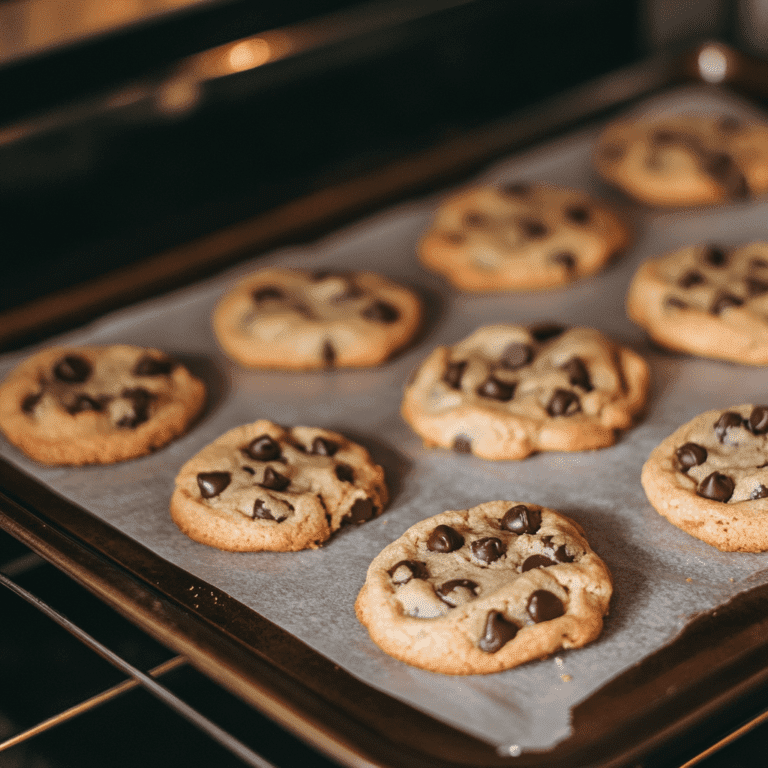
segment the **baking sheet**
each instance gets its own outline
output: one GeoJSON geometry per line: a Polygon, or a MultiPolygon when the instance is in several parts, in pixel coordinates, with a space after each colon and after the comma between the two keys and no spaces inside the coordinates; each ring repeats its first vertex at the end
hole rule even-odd
{"type": "MultiPolygon", "coordinates": [[[[209,384],[209,409],[190,433],[153,455],[110,467],[41,468],[0,439],[0,455],[174,564],[225,592],[293,634],[361,680],[491,744],[504,754],[552,747],[570,733],[570,710],[615,676],[673,639],[694,614],[716,607],[741,590],[768,582],[768,554],[722,553],[671,526],[648,505],[639,482],[641,465],[653,447],[681,424],[704,410],[745,402],[765,402],[765,371],[676,355],[655,349],[626,317],[622,304],[631,277],[640,260],[694,242],[715,242],[726,246],[768,237],[768,202],[749,203],[685,212],[654,212],[628,203],[603,185],[590,170],[589,155],[599,127],[595,125],[494,165],[475,181],[540,180],[582,188],[621,204],[636,226],[637,243],[604,273],[561,290],[531,294],[468,295],[459,292],[418,265],[414,247],[443,192],[381,212],[309,247],[286,249],[245,264],[217,278],[114,314],[52,343],[123,343],[160,347],[181,358],[209,384]],[[615,578],[614,597],[601,639],[586,647],[500,674],[454,678],[413,669],[382,654],[355,618],[353,605],[371,559],[414,522],[447,509],[459,509],[497,498],[542,504],[562,511],[580,521],[593,548],[605,559],[615,578]],[[653,388],[645,419],[610,448],[594,452],[541,454],[519,462],[490,462],[441,450],[427,450],[398,414],[403,382],[435,345],[456,343],[481,325],[493,322],[531,323],[549,320],[594,326],[643,354],[652,366],[653,388]],[[392,500],[382,517],[339,534],[319,550],[294,553],[223,553],[188,540],[171,522],[167,509],[175,474],[188,458],[227,429],[258,418],[337,429],[365,445],[386,469],[392,500]],[[418,288],[427,298],[430,320],[417,345],[379,369],[295,374],[243,370],[220,353],[210,327],[210,313],[219,296],[245,273],[270,264],[326,269],[372,269],[418,288]]],[[[640,110],[724,110],[748,116],[751,107],[712,87],[691,86],[675,89],[641,105],[640,110]]],[[[0,376],[4,374],[32,349],[0,358],[0,376]]]]}

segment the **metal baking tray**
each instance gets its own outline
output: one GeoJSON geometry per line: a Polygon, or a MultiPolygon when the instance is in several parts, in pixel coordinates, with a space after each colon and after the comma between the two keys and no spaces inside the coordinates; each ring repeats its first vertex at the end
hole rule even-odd
{"type": "MultiPolygon", "coordinates": [[[[319,652],[310,639],[234,597],[215,576],[226,572],[228,552],[211,556],[208,580],[164,557],[104,511],[108,499],[91,495],[98,503],[76,503],[83,473],[101,471],[62,469],[45,475],[4,444],[0,453],[0,525],[221,684],[338,761],[349,766],[600,766],[630,765],[664,750],[685,752],[680,739],[737,722],[752,696],[768,681],[768,587],[762,585],[763,555],[739,562],[739,584],[710,610],[696,612],[685,602],[677,626],[651,644],[654,648],[572,707],[570,733],[544,749],[521,748],[510,740],[484,738],[401,694],[388,693],[392,680],[373,681],[346,667],[342,658],[319,652]]],[[[263,258],[293,265],[319,256],[321,264],[354,263],[354,245],[367,238],[394,237],[403,255],[387,263],[390,276],[402,272],[426,296],[431,318],[422,338],[389,366],[381,382],[372,374],[311,374],[312,390],[325,394],[368,386],[371,403],[379,397],[389,410],[374,417],[376,440],[362,430],[359,437],[390,472],[396,486],[391,507],[369,532],[379,542],[396,537],[398,509],[406,509],[412,472],[389,442],[409,432],[396,419],[397,381],[436,344],[462,338],[446,320],[446,294],[464,313],[460,321],[468,330],[507,310],[512,320],[542,312],[570,321],[591,316],[601,328],[593,299],[617,294],[633,267],[629,261],[596,279],[562,291],[526,299],[510,295],[464,299],[435,276],[416,274],[412,246],[426,211],[438,201],[447,184],[466,179],[483,179],[536,167],[559,180],[583,187],[585,141],[613,114],[695,83],[696,98],[730,101],[732,92],[758,95],[763,65],[715,43],[678,55],[666,55],[595,82],[478,131],[185,247],[143,262],[135,268],[0,316],[0,342],[9,347],[27,339],[45,339],[77,322],[121,305],[123,310],[75,333],[106,342],[137,334],[136,324],[164,323],[164,307],[206,301],[257,261],[244,262],[296,234],[328,229],[328,222],[355,221],[311,247],[271,253],[263,258]],[[192,282],[201,272],[239,265],[206,283],[192,282]],[[142,305],[130,303],[175,286],[185,286],[142,305]],[[564,168],[567,157],[582,158],[564,168]]],[[[620,340],[630,339],[656,362],[654,399],[633,452],[634,459],[677,418],[677,397],[684,384],[699,381],[708,396],[719,396],[723,366],[652,351],[625,321],[614,323],[609,311],[603,318],[620,340]]],[[[210,362],[193,341],[182,351],[215,392],[199,433],[232,398],[257,379],[210,362]]],[[[558,457],[492,464],[450,454],[445,462],[463,461],[457,481],[505,484],[522,472],[534,486],[558,457]]],[[[179,466],[205,439],[194,431],[167,450],[179,466]]],[[[689,237],[690,227],[673,214],[656,220],[668,239],[689,237]]],[[[708,566],[694,546],[686,583],[694,583],[708,566]]],[[[367,535],[364,526],[337,538],[348,552],[367,535]]],[[[346,591],[355,594],[364,579],[365,559],[350,567],[358,575],[346,591]]],[[[637,247],[634,262],[660,245],[651,234],[637,247]]],[[[318,410],[316,423],[334,425],[341,417],[318,410]]],[[[661,533],[650,535],[656,547],[669,531],[653,518],[661,533]]],[[[586,528],[606,543],[594,516],[586,528]]],[[[570,664],[577,651],[543,664],[570,664]]],[[[633,550],[619,546],[613,560],[631,557],[633,550]]],[[[419,451],[416,437],[410,437],[403,453],[419,451]]],[[[427,452],[434,468],[442,461],[440,452],[427,452]]],[[[627,615],[617,608],[613,634],[627,615]]],[[[633,582],[619,578],[625,597],[633,582]]],[[[715,565],[730,574],[728,562],[716,559],[715,565]]],[[[594,456],[611,466],[608,451],[594,456]]],[[[481,501],[474,489],[460,497],[481,501]]],[[[583,490],[591,478],[577,472],[583,490]]],[[[645,593],[649,600],[666,601],[665,596],[645,593]]],[[[297,555],[268,555],[288,562],[297,555]]],[[[318,553],[332,553],[333,541],[318,553]]],[[[628,501],[637,505],[636,488],[628,501]]],[[[736,109],[750,107],[736,99],[736,109]]]]}

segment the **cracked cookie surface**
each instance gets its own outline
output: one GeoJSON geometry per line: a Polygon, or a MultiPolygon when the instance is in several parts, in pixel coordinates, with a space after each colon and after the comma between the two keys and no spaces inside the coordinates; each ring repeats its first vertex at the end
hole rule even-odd
{"type": "Polygon", "coordinates": [[[726,248],[712,244],[690,246],[644,262],[636,272],[627,295],[627,311],[631,319],[646,329],[654,340],[665,347],[706,357],[753,365],[768,365],[768,243],[754,242],[733,248],[726,248]]]}
{"type": "Polygon", "coordinates": [[[362,523],[380,514],[388,499],[383,469],[373,462],[367,450],[338,433],[318,428],[298,426],[286,429],[265,419],[230,430],[202,450],[180,469],[171,501],[171,516],[182,532],[198,542],[229,551],[292,551],[318,547],[343,525],[362,523]]]}
{"type": "Polygon", "coordinates": [[[201,410],[205,401],[205,386],[182,365],[158,349],[121,345],[103,347],[89,346],[47,348],[31,356],[14,369],[0,386],[0,428],[11,442],[32,458],[44,464],[60,465],[105,464],[138,457],[159,448],[184,432],[201,410]]]}
{"type": "Polygon", "coordinates": [[[239,364],[255,368],[305,370],[339,367],[361,367],[377,365],[387,360],[410,341],[418,330],[422,316],[421,303],[414,292],[379,275],[368,272],[314,272],[295,269],[267,268],[245,278],[221,299],[213,314],[214,331],[224,351],[239,364]]]}
{"type": "Polygon", "coordinates": [[[768,126],[727,115],[691,115],[686,114],[648,117],[634,120],[620,120],[608,126],[599,139],[594,158],[596,168],[605,179],[640,201],[659,206],[688,206],[712,204],[745,199],[763,194],[768,190],[768,126]]]}
{"type": "Polygon", "coordinates": [[[760,552],[768,550],[768,405],[745,404],[726,409],[706,411],[677,430],[652,451],[642,470],[642,483],[649,500],[656,510],[680,529],[724,551],[760,552]]]}
{"type": "Polygon", "coordinates": [[[469,291],[531,290],[560,286],[600,271],[614,255],[629,243],[630,230],[609,207],[583,192],[541,184],[508,184],[467,189],[445,200],[439,208],[430,229],[421,240],[418,251],[422,262],[431,269],[443,274],[457,287],[469,291]]]}
{"type": "Polygon", "coordinates": [[[549,325],[532,326],[496,325],[483,327],[456,345],[436,348],[414,374],[405,391],[401,409],[403,415],[428,446],[438,446],[488,459],[521,459],[537,451],[577,451],[609,446],[615,442],[617,430],[628,428],[645,403],[649,382],[648,366],[638,354],[616,344],[596,330],[549,325]]]}
{"type": "Polygon", "coordinates": [[[373,641],[391,656],[418,667],[447,674],[491,673],[511,668],[565,648],[578,648],[599,637],[612,592],[611,576],[605,564],[590,548],[579,525],[558,512],[537,505],[512,501],[491,501],[467,510],[445,512],[417,523],[373,559],[355,606],[359,620],[367,627],[373,641]]]}

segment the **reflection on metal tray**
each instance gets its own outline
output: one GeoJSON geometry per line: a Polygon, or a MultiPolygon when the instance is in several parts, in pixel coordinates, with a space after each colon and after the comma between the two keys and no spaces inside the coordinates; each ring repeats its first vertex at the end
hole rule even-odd
{"type": "MultiPolygon", "coordinates": [[[[14,462],[1,463],[3,527],[54,562],[213,677],[327,753],[350,765],[366,759],[377,765],[602,765],[627,763],[660,748],[765,682],[765,630],[754,609],[766,601],[762,588],[740,596],[729,607],[695,621],[676,641],[606,685],[574,709],[574,733],[542,754],[519,750],[510,741],[506,754],[400,698],[388,696],[296,638],[297,633],[256,613],[204,579],[159,557],[135,538],[105,523],[105,500],[92,497],[83,509],[50,490],[14,464],[40,475],[11,452],[14,462]]],[[[561,130],[674,84],[685,74],[668,60],[620,74],[518,119],[483,131],[481,151],[477,136],[455,144],[449,159],[427,154],[401,188],[403,192],[469,168],[549,134],[567,156],[573,140],[561,130]]],[[[423,344],[386,369],[388,394],[382,398],[378,373],[314,375],[307,380],[320,400],[345,391],[355,393],[358,414],[368,411],[360,396],[379,397],[380,415],[374,418],[388,444],[371,446],[397,481],[391,512],[408,507],[408,461],[418,449],[406,429],[392,422],[404,369],[418,361],[432,344],[455,338],[456,325],[449,329],[438,320],[423,344]],[[389,446],[393,436],[403,440],[395,452],[389,446]]],[[[216,418],[243,418],[245,404],[232,405],[232,390],[259,395],[257,377],[228,368],[232,381],[219,382],[211,409],[199,428],[160,457],[167,471],[219,427],[216,418]]],[[[153,334],[147,314],[162,308],[165,298],[148,308],[129,309],[84,332],[99,341],[153,334]]],[[[343,234],[317,248],[321,260],[352,264],[369,228],[378,237],[389,228],[388,214],[382,214],[352,231],[352,251],[343,234]]],[[[589,303],[593,288],[618,298],[629,263],[568,294],[589,303]]],[[[422,225],[424,205],[394,210],[403,227],[390,234],[405,251],[422,225]]],[[[184,331],[194,340],[178,349],[213,384],[211,364],[200,360],[192,329],[209,345],[206,316],[184,331]]],[[[178,309],[188,297],[206,306],[231,278],[227,276],[170,298],[178,309]]],[[[677,415],[666,412],[661,394],[640,442],[644,446],[677,415]]],[[[212,239],[198,258],[223,264],[232,248],[231,232],[212,239]]],[[[500,298],[480,298],[461,320],[466,325],[503,310],[500,298]]],[[[363,574],[367,551],[357,551],[361,530],[339,537],[335,547],[360,560],[350,566],[363,574]]],[[[65,496],[82,492],[72,473],[56,470],[42,478],[65,496]]],[[[373,201],[396,195],[398,185],[386,174],[367,180],[373,201]]],[[[212,576],[228,567],[226,557],[194,549],[199,565],[212,576]]],[[[139,464],[123,466],[113,479],[118,492],[142,475],[139,464]]],[[[538,167],[558,179],[579,182],[579,166],[546,169],[546,160],[538,157],[538,167]]],[[[470,460],[456,475],[471,485],[473,473],[487,478],[490,469],[470,460]]],[[[380,525],[364,534],[381,542],[392,537],[398,517],[390,516],[390,531],[380,525]]],[[[260,556],[273,572],[289,567],[285,556],[260,556]]],[[[633,329],[606,316],[610,332],[632,338],[633,329]]],[[[436,293],[442,284],[425,274],[418,281],[423,291],[436,293]]],[[[718,73],[711,59],[719,49],[711,48],[702,60],[710,80],[718,73]]],[[[517,301],[517,312],[535,314],[539,299],[517,301]]],[[[412,278],[412,266],[389,261],[388,270],[412,278]]],[[[259,230],[244,224],[239,236],[258,242],[259,230]]],[[[277,415],[292,413],[290,401],[272,403],[277,415]]],[[[515,156],[496,172],[511,173],[521,161],[515,156]]],[[[573,321],[585,308],[563,302],[573,321]]],[[[525,464],[525,470],[546,468],[551,458],[525,464]]],[[[307,259],[303,252],[277,254],[276,259],[307,259]]],[[[657,244],[650,237],[638,246],[637,256],[657,244]]],[[[676,364],[658,355],[655,359],[667,372],[676,364]]],[[[505,483],[517,468],[506,466],[499,470],[505,483]]],[[[583,157],[583,146],[573,143],[574,157],[583,157]]],[[[610,545],[608,534],[602,534],[602,550],[610,545]]],[[[353,594],[361,580],[344,588],[353,594]]]]}

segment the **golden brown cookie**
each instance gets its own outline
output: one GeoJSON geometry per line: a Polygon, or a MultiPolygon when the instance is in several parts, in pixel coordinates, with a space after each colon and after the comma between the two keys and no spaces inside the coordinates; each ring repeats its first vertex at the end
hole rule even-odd
{"type": "Polygon", "coordinates": [[[627,297],[627,311],[630,318],[646,329],[656,342],[670,349],[687,352],[702,356],[753,365],[768,365],[768,244],[757,242],[735,248],[724,248],[712,245],[689,246],[669,254],[644,261],[634,276],[627,297]]]}
{"type": "Polygon", "coordinates": [[[125,345],[103,347],[89,346],[47,348],[28,358],[12,371],[0,387],[0,428],[9,440],[32,458],[44,464],[61,465],[105,464],[145,455],[183,434],[202,408],[205,400],[205,386],[183,366],[159,350],[125,345]]]}
{"type": "Polygon", "coordinates": [[[255,368],[303,370],[342,367],[375,366],[386,360],[410,341],[418,329],[421,318],[421,303],[413,292],[377,274],[366,272],[329,273],[269,267],[247,277],[221,299],[214,312],[213,325],[219,342],[226,353],[242,365],[255,368]]]}
{"type": "Polygon", "coordinates": [[[581,451],[614,444],[617,430],[628,428],[645,403],[649,384],[649,368],[642,358],[593,329],[556,326],[535,326],[496,325],[483,327],[453,347],[437,347],[415,373],[404,394],[402,414],[428,446],[439,446],[489,459],[521,459],[536,451],[581,451]]]}
{"type": "Polygon", "coordinates": [[[721,203],[761,195],[768,190],[768,125],[746,121],[727,115],[705,115],[683,114],[650,117],[618,121],[608,126],[599,139],[594,157],[595,167],[605,179],[640,201],[659,206],[691,206],[721,203]]]}
{"type": "Polygon", "coordinates": [[[607,205],[594,199],[584,192],[540,184],[518,184],[469,188],[448,198],[439,208],[431,226],[419,244],[419,257],[427,267],[444,275],[458,288],[471,291],[530,290],[556,287],[593,274],[603,268],[613,256],[627,245],[630,239],[630,230],[607,205]]]}
{"type": "Polygon", "coordinates": [[[649,500],[656,510],[680,529],[723,551],[761,552],[768,550],[768,406],[747,404],[703,413],[677,430],[652,451],[642,470],[642,483],[649,500]]]}
{"type": "Polygon", "coordinates": [[[323,429],[299,426],[286,429],[264,419],[228,431],[187,462],[178,474],[170,508],[173,520],[184,533],[198,542],[229,551],[292,551],[318,547],[344,524],[366,522],[381,513],[388,499],[383,469],[374,463],[366,450],[340,434],[323,429]]]}
{"type": "Polygon", "coordinates": [[[545,657],[560,649],[581,647],[599,636],[612,592],[611,576],[605,564],[590,548],[579,525],[554,510],[516,501],[491,501],[463,511],[448,511],[417,523],[386,548],[372,562],[355,606],[359,620],[366,626],[373,641],[391,656],[417,667],[446,674],[472,674],[496,672],[545,657]]]}

